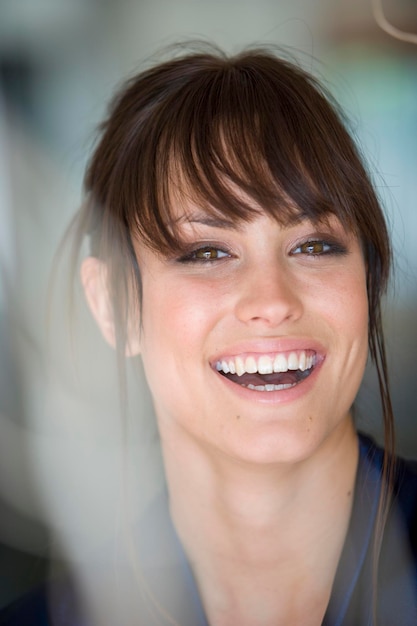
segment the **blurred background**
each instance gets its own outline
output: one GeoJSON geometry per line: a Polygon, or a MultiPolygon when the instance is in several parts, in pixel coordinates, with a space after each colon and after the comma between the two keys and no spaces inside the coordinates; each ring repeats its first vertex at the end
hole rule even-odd
{"type": "MultiPolygon", "coordinates": [[[[136,363],[130,364],[131,399],[127,420],[128,452],[124,443],[125,429],[119,417],[116,370],[112,353],[101,340],[82,303],[70,321],[65,258],[53,279],[53,300],[48,297],[52,266],[57,266],[63,233],[80,203],[82,174],[95,137],[95,129],[116,86],[163,46],[187,39],[205,39],[235,53],[247,44],[278,44],[293,49],[306,67],[323,79],[347,112],[358,141],[366,157],[384,205],[395,244],[396,271],[385,310],[399,453],[417,457],[417,377],[414,358],[417,353],[417,207],[417,45],[388,35],[377,25],[371,0],[77,0],[0,0],[0,607],[43,578],[51,555],[64,554],[77,564],[120,525],[120,504],[128,493],[127,516],[145,506],[161,476],[155,428],[149,418],[149,398],[136,363]],[[69,320],[77,331],[69,332],[69,320]]],[[[359,427],[381,439],[380,414],[373,370],[368,371],[356,406],[359,427]]],[[[383,0],[385,16],[394,27],[410,33],[417,33],[417,0],[383,0]]]]}

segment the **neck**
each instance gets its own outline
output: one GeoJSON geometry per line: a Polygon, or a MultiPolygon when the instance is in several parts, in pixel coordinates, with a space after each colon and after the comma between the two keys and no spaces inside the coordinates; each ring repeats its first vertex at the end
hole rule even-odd
{"type": "Polygon", "coordinates": [[[287,588],[294,580],[294,586],[299,587],[301,581],[315,581],[320,589],[326,589],[326,605],[346,534],[350,516],[358,457],[357,437],[350,417],[326,439],[313,456],[295,464],[270,464],[263,466],[243,463],[208,452],[186,436],[163,437],[163,451],[169,489],[172,519],[194,570],[203,600],[208,605],[226,591],[233,595],[231,580],[236,581],[236,592],[241,598],[246,571],[252,583],[254,578],[269,580],[273,577],[277,587],[287,588]]]}
{"type": "Polygon", "coordinates": [[[283,518],[305,508],[307,502],[321,509],[335,501],[340,505],[340,500],[351,496],[355,479],[358,455],[357,436],[349,416],[340,427],[327,438],[312,457],[294,464],[270,464],[263,465],[243,462],[208,451],[197,444],[187,435],[175,437],[162,437],[165,468],[170,493],[171,509],[174,521],[181,528],[189,516],[195,528],[196,517],[217,517],[228,526],[254,528],[270,524],[274,526],[283,518]]]}

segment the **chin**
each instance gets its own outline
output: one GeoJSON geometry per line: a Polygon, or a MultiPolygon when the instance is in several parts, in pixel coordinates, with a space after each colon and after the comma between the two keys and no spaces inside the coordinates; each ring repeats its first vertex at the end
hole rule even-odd
{"type": "MultiPolygon", "coordinates": [[[[301,424],[279,424],[275,423],[253,424],[239,435],[239,439],[228,443],[227,448],[227,454],[240,461],[259,465],[282,464],[297,464],[314,457],[339,428],[326,428],[314,424],[314,418],[308,418],[301,424]]],[[[239,423],[245,419],[243,416],[239,418],[239,423]]]]}

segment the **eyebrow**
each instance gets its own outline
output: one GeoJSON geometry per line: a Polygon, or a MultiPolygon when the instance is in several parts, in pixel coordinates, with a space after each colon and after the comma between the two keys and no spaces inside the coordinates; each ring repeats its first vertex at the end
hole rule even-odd
{"type": "Polygon", "coordinates": [[[188,215],[182,216],[175,220],[175,223],[179,224],[182,223],[193,224],[193,223],[205,225],[210,227],[226,229],[231,229],[238,230],[241,228],[241,224],[232,221],[224,218],[212,216],[205,214],[192,214],[188,215]]]}
{"type": "MultiPolygon", "coordinates": [[[[239,231],[243,229],[244,225],[247,220],[239,220],[235,221],[217,216],[195,212],[196,213],[185,214],[172,221],[175,224],[199,224],[215,228],[239,231]]],[[[311,221],[314,223],[304,212],[301,211],[293,215],[289,215],[286,221],[286,227],[289,228],[294,227],[305,220],[311,221]]],[[[319,220],[315,223],[316,227],[324,227],[328,226],[327,217],[329,216],[324,216],[324,218],[319,220]]]]}

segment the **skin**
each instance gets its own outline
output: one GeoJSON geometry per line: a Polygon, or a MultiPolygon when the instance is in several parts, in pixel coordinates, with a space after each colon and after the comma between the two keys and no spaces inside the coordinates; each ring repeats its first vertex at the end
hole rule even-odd
{"type": "Polygon", "coordinates": [[[174,436],[179,429],[215,459],[227,456],[229,460],[259,464],[294,463],[307,459],[348,415],[361,380],[367,357],[368,310],[364,259],[358,241],[344,232],[339,223],[333,220],[330,229],[318,228],[307,222],[283,228],[269,217],[262,214],[250,223],[231,228],[186,221],[181,225],[181,235],[192,248],[213,247],[229,252],[220,252],[218,260],[196,263],[178,261],[177,257],[166,259],[141,246],[137,250],[143,283],[143,330],[140,341],[140,349],[148,381],[154,398],[160,430],[174,436]],[[291,350],[294,346],[316,349],[323,361],[313,376],[289,392],[266,393],[243,391],[240,386],[228,384],[213,368],[218,356],[242,354],[265,354],[291,350]],[[321,240],[330,235],[347,250],[346,254],[325,254],[314,256],[294,250],[310,239],[321,240]]]}
{"type": "MultiPolygon", "coordinates": [[[[322,621],[349,522],[359,448],[350,410],[361,381],[367,357],[368,310],[365,265],[359,241],[332,218],[320,227],[304,221],[283,227],[261,211],[252,222],[236,225],[214,222],[195,207],[187,207],[187,214],[178,211],[179,230],[188,247],[186,257],[162,257],[136,242],[143,283],[142,331],[131,336],[130,351],[140,351],[154,402],[162,443],[173,520],[191,562],[211,626],[317,625],[322,621]],[[316,351],[318,364],[306,380],[286,391],[267,392],[251,391],[225,380],[215,369],[217,359],[230,356],[286,353],[297,347],[316,351]],[[316,255],[309,254],[306,242],[315,242],[316,255]],[[195,262],[189,259],[214,255],[214,260],[195,262]]],[[[105,315],[105,291],[97,285],[98,266],[91,260],[84,265],[83,280],[90,305],[107,339],[111,341],[109,314],[105,315]]]]}

